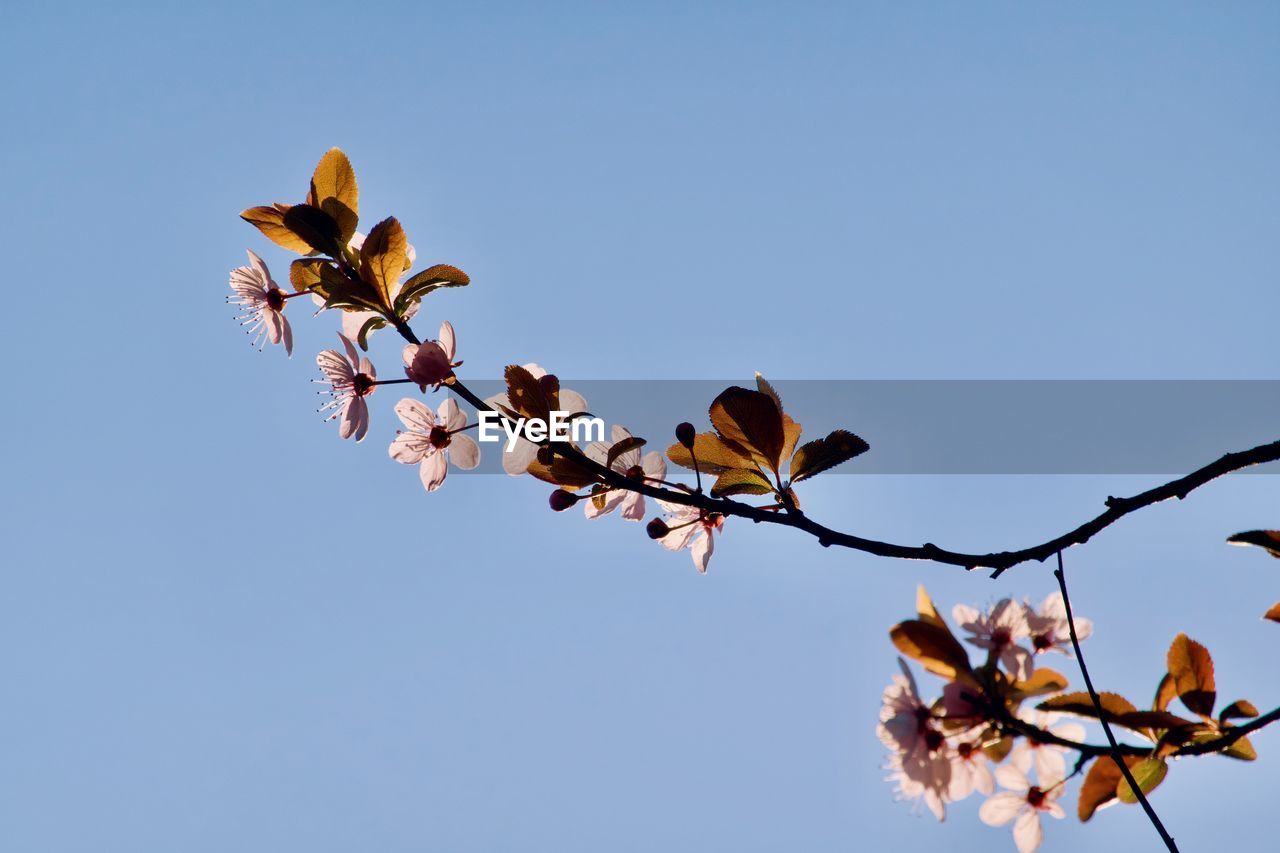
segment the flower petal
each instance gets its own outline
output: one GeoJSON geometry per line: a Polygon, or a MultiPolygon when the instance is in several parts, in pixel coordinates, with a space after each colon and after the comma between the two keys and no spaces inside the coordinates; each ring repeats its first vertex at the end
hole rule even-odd
{"type": "Polygon", "coordinates": [[[481,452],[478,443],[468,435],[457,434],[452,437],[449,447],[450,460],[454,466],[462,470],[472,470],[478,466],[481,452]]]}
{"type": "Polygon", "coordinates": [[[420,467],[420,478],[425,489],[429,492],[437,490],[443,483],[446,477],[448,464],[443,453],[435,452],[423,458],[420,467]]]}
{"type": "Polygon", "coordinates": [[[424,456],[431,447],[428,437],[415,432],[405,432],[399,434],[390,445],[388,451],[391,458],[402,464],[415,464],[421,461],[424,456]]]}
{"type": "Polygon", "coordinates": [[[699,572],[705,574],[714,549],[714,537],[708,529],[703,535],[696,538],[691,545],[691,555],[694,563],[699,572]]]}
{"type": "Polygon", "coordinates": [[[429,434],[436,424],[436,417],[429,407],[420,401],[412,398],[403,398],[395,405],[394,410],[406,428],[419,432],[425,435],[429,434]]]}
{"type": "Polygon", "coordinates": [[[1014,840],[1019,853],[1032,853],[1039,848],[1043,837],[1043,833],[1038,811],[1033,809],[1029,809],[1019,816],[1014,824],[1013,833],[1014,840]]]}
{"type": "Polygon", "coordinates": [[[992,826],[1001,826],[1010,822],[1026,804],[1024,797],[1008,792],[1001,792],[985,800],[979,810],[979,817],[986,824],[992,826]]]}

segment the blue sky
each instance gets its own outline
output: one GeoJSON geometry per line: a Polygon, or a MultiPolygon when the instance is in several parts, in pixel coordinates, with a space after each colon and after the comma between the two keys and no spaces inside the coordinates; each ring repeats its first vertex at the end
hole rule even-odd
{"type": "MultiPolygon", "coordinates": [[[[541,483],[461,476],[433,496],[386,456],[395,395],[377,394],[371,439],[351,446],[314,415],[313,352],[333,344],[332,322],[297,311],[298,353],[252,352],[223,306],[227,273],[251,246],[282,274],[288,259],[235,217],[247,205],[298,198],[319,154],[337,144],[355,161],[366,222],[394,212],[426,261],[461,265],[475,286],[431,297],[422,328],[453,320],[468,375],[493,377],[505,363],[537,361],[570,378],[655,378],[793,378],[1274,378],[1280,202],[1280,11],[1268,4],[986,5],[900,4],[568,5],[59,4],[8,9],[0,45],[13,380],[0,435],[4,463],[0,847],[13,851],[692,850],[1013,849],[1006,832],[981,826],[972,800],[939,825],[893,802],[872,725],[895,658],[886,633],[924,582],[942,605],[1047,594],[1053,579],[1030,566],[994,582],[948,569],[832,552],[784,532],[730,524],[707,578],[621,521],[551,515],[541,483]]],[[[1277,705],[1276,627],[1255,618],[1280,596],[1271,560],[1220,544],[1233,531],[1278,523],[1272,477],[1238,477],[1132,519],[1068,558],[1078,610],[1098,622],[1087,648],[1098,684],[1146,701],[1174,633],[1185,629],[1215,652],[1222,698],[1277,705]]],[[[868,535],[986,550],[1036,542],[1096,513],[1104,496],[1142,490],[1152,477],[913,477],[819,478],[803,495],[816,517],[868,535]]],[[[1176,765],[1154,800],[1185,849],[1202,849],[1226,830],[1244,850],[1269,843],[1280,738],[1266,731],[1253,766],[1212,758],[1176,765]]],[[[1043,849],[1121,850],[1153,839],[1136,809],[1109,809],[1088,825],[1054,823],[1043,849]]],[[[386,335],[374,355],[393,368],[396,346],[386,335]]]]}

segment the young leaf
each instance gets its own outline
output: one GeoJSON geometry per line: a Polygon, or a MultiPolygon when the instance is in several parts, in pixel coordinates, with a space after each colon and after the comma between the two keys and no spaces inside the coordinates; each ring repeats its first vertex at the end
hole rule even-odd
{"type": "MultiPolygon", "coordinates": [[[[1168,770],[1167,762],[1158,758],[1144,758],[1130,768],[1133,777],[1142,793],[1147,795],[1156,788],[1164,779],[1168,770]]],[[[1117,785],[1116,796],[1122,803],[1133,804],[1137,802],[1137,797],[1133,790],[1125,779],[1121,778],[1117,785]]]]}
{"type": "Polygon", "coordinates": [[[520,416],[550,421],[550,408],[545,392],[537,379],[526,369],[517,365],[508,365],[505,370],[505,377],[508,389],[508,400],[520,416]]]}
{"type": "Polygon", "coordinates": [[[776,476],[780,463],[781,453],[785,438],[781,412],[774,400],[767,394],[732,385],[715,398],[709,410],[710,421],[721,436],[746,450],[757,464],[768,467],[776,476]]]}
{"type": "MultiPolygon", "coordinates": [[[[1079,819],[1086,823],[1098,809],[1115,799],[1118,785],[1124,779],[1119,767],[1111,757],[1103,756],[1096,759],[1090,768],[1081,787],[1077,810],[1079,819]]],[[[1125,763],[1131,768],[1139,759],[1135,757],[1125,757],[1125,763]]]]}
{"type": "Polygon", "coordinates": [[[724,497],[742,494],[759,495],[774,493],[774,488],[764,476],[754,469],[730,469],[720,474],[710,491],[713,497],[724,497]]]}
{"type": "Polygon", "coordinates": [[[1230,719],[1246,719],[1259,716],[1259,711],[1250,701],[1241,699],[1231,703],[1221,711],[1218,717],[1220,726],[1230,719]]]}
{"type": "Polygon", "coordinates": [[[1247,737],[1241,737],[1222,751],[1223,755],[1240,760],[1249,761],[1257,760],[1257,752],[1247,737]]]}
{"type": "Polygon", "coordinates": [[[1226,539],[1229,544],[1244,546],[1250,545],[1263,548],[1274,557],[1280,558],[1280,530],[1255,530],[1236,534],[1226,539]]]}
{"type": "Polygon", "coordinates": [[[1167,656],[1168,670],[1174,680],[1179,697],[1185,706],[1194,713],[1206,717],[1211,716],[1216,699],[1216,690],[1212,658],[1206,648],[1183,634],[1179,634],[1172,643],[1167,656]]]}
{"type": "Polygon", "coordinates": [[[368,351],[367,336],[374,330],[386,327],[386,322],[384,318],[380,317],[371,317],[361,327],[357,335],[357,343],[362,350],[368,351]]]}
{"type": "Polygon", "coordinates": [[[439,264],[415,274],[406,281],[396,299],[396,307],[402,311],[411,304],[437,289],[449,287],[459,287],[468,285],[470,281],[466,273],[454,266],[439,264]]]}
{"type": "Polygon", "coordinates": [[[1166,710],[1169,704],[1177,695],[1177,690],[1176,683],[1172,676],[1166,673],[1162,678],[1158,686],[1152,705],[1153,710],[1161,711],[1166,710]]]}
{"type": "Polygon", "coordinates": [[[283,214],[283,225],[310,247],[309,251],[313,251],[335,257],[341,254],[344,244],[340,238],[340,230],[336,221],[327,213],[319,208],[310,205],[303,204],[290,206],[283,214]]]}
{"type": "MultiPolygon", "coordinates": [[[[1068,685],[1068,681],[1065,676],[1047,667],[1038,667],[1027,680],[1015,682],[1011,685],[1006,693],[1006,697],[1013,701],[1021,701],[1028,698],[1054,693],[1065,689],[1068,685]]],[[[1112,697],[1116,694],[1106,694],[1112,697]]]]}
{"type": "Polygon", "coordinates": [[[869,450],[869,445],[863,439],[845,430],[835,430],[827,436],[807,443],[797,450],[791,460],[790,471],[792,484],[813,476],[851,459],[869,450]]]}
{"type": "Polygon", "coordinates": [[[959,674],[971,672],[967,651],[947,629],[923,620],[907,620],[893,627],[890,632],[890,639],[900,651],[920,663],[927,670],[944,678],[954,680],[959,674]]]}
{"type": "Polygon", "coordinates": [[[1280,602],[1277,602],[1264,614],[1263,619],[1280,623],[1280,602]]]}
{"type": "Polygon", "coordinates": [[[921,585],[917,587],[916,604],[917,615],[920,620],[933,624],[941,628],[947,628],[946,623],[940,615],[925,588],[921,585]]]}
{"type": "Polygon", "coordinates": [[[366,238],[360,250],[361,268],[361,277],[376,288],[385,306],[391,307],[391,294],[398,286],[408,245],[405,233],[399,222],[392,216],[376,224],[366,238]]]}
{"type": "MultiPolygon", "coordinates": [[[[1089,694],[1084,690],[1053,697],[1040,703],[1037,707],[1041,710],[1062,712],[1090,718],[1098,719],[1098,713],[1089,694]]],[[[1123,715],[1137,711],[1136,707],[1128,700],[1119,694],[1108,692],[1098,693],[1101,706],[1109,721],[1115,721],[1123,715]]]]}
{"type": "Polygon", "coordinates": [[[704,432],[695,436],[692,452],[678,442],[667,449],[667,456],[675,464],[691,470],[694,468],[693,460],[696,455],[699,470],[703,473],[715,475],[734,469],[749,469],[754,467],[750,455],[743,449],[732,443],[726,441],[714,432],[704,432]]]}
{"type": "Polygon", "coordinates": [[[287,250],[306,255],[314,251],[310,245],[284,224],[284,215],[290,209],[288,205],[276,204],[271,206],[258,206],[244,210],[240,215],[242,219],[258,228],[268,239],[287,250]]]}
{"type": "Polygon", "coordinates": [[[341,241],[345,245],[355,233],[358,223],[358,189],[354,172],[346,155],[339,148],[333,148],[324,154],[313,173],[307,204],[319,208],[329,215],[338,225],[341,241]]]}

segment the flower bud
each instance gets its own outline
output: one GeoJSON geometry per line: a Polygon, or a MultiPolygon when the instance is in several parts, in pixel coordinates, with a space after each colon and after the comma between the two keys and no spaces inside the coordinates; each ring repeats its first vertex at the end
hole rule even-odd
{"type": "Polygon", "coordinates": [[[420,386],[432,386],[437,387],[454,374],[446,352],[436,342],[427,342],[418,346],[410,359],[406,348],[406,360],[408,364],[405,370],[407,377],[420,386]]]}
{"type": "Polygon", "coordinates": [[[696,435],[695,427],[690,422],[681,422],[675,429],[675,434],[678,442],[686,448],[692,450],[696,435]]]}
{"type": "Polygon", "coordinates": [[[549,503],[550,507],[553,511],[560,512],[567,510],[576,504],[581,496],[561,489],[556,489],[551,494],[549,498],[549,503]]]}
{"type": "Polygon", "coordinates": [[[670,532],[666,523],[660,518],[654,517],[646,526],[646,532],[649,538],[656,540],[664,537],[670,532]]]}

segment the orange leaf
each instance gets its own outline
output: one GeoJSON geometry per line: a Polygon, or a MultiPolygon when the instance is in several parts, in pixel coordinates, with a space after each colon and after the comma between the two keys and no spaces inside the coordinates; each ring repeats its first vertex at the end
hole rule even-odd
{"type": "Polygon", "coordinates": [[[942,677],[953,680],[962,674],[970,672],[968,653],[956,638],[945,628],[923,620],[907,620],[893,627],[890,632],[891,641],[903,653],[917,661],[927,670],[942,677]]]}
{"type": "Polygon", "coordinates": [[[1179,697],[1185,706],[1194,713],[1207,717],[1212,714],[1216,696],[1213,661],[1207,649],[1184,634],[1179,634],[1172,643],[1167,656],[1168,670],[1174,680],[1179,697]]]}

